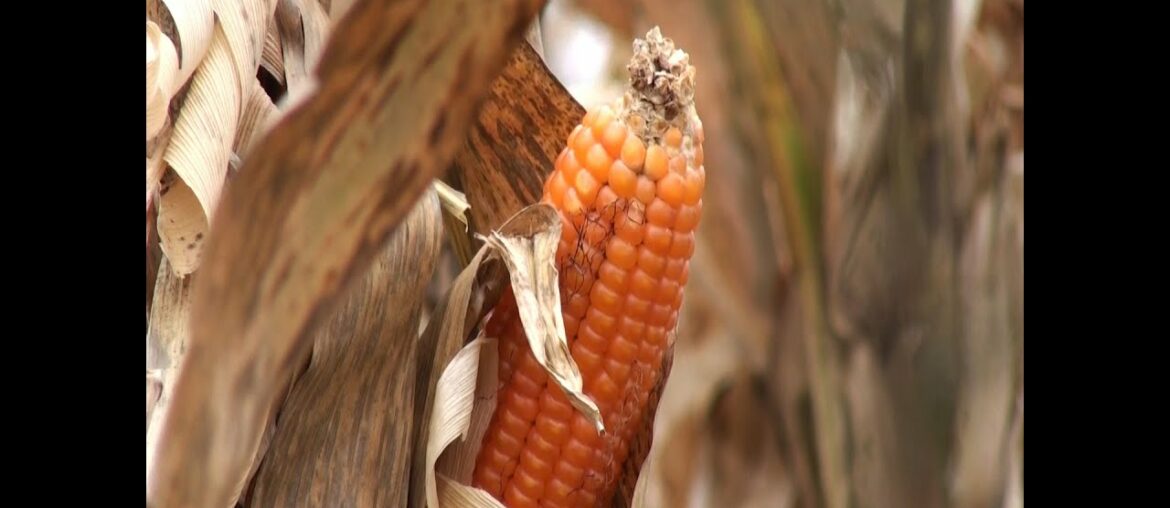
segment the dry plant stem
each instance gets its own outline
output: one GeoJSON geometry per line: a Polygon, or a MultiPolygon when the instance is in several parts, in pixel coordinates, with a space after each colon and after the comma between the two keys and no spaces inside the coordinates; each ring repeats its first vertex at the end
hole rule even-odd
{"type": "Polygon", "coordinates": [[[441,236],[439,204],[434,192],[425,193],[361,280],[348,289],[344,301],[315,338],[310,366],[297,380],[280,411],[280,420],[252,489],[249,506],[287,506],[303,503],[306,492],[320,506],[404,506],[415,420],[401,416],[412,411],[418,341],[417,333],[423,292],[438,258],[441,236]]]}
{"type": "Polygon", "coordinates": [[[828,144],[829,126],[835,88],[836,59],[840,37],[836,29],[838,21],[832,4],[823,0],[752,0],[755,12],[761,21],[765,36],[771,43],[767,46],[775,52],[794,111],[798,115],[802,136],[808,146],[807,151],[810,167],[824,168],[825,148],[828,144]]]}
{"type": "MultiPolygon", "coordinates": [[[[856,227],[866,235],[865,244],[872,238],[886,238],[874,252],[859,243],[850,255],[869,254],[884,270],[877,284],[859,285],[862,305],[845,311],[857,317],[880,315],[884,302],[897,302],[886,317],[861,328],[876,350],[885,352],[888,363],[881,382],[864,385],[888,392],[892,404],[885,406],[895,431],[895,452],[890,462],[872,466],[895,474],[891,483],[896,505],[911,506],[923,500],[942,499],[950,489],[943,471],[951,461],[957,385],[960,312],[958,306],[953,194],[954,176],[965,172],[959,150],[963,145],[965,121],[956,118],[956,84],[952,68],[953,2],[908,0],[904,10],[902,87],[898,94],[893,125],[881,145],[892,147],[885,161],[886,175],[878,174],[874,205],[854,219],[875,215],[886,220],[857,220],[856,227]]],[[[867,278],[855,267],[844,267],[846,280],[855,284],[867,278]]],[[[859,433],[867,427],[860,423],[852,428],[859,433]]]]}
{"type": "MultiPolygon", "coordinates": [[[[871,126],[853,126],[856,136],[873,136],[874,150],[834,161],[834,180],[847,173],[841,184],[828,187],[841,207],[841,226],[832,228],[828,264],[832,328],[847,350],[842,394],[850,415],[847,430],[853,444],[870,443],[867,453],[850,456],[855,498],[893,506],[959,505],[954,496],[966,488],[944,472],[965,469],[955,455],[957,403],[962,385],[963,314],[957,288],[962,288],[957,263],[956,177],[965,173],[965,118],[959,115],[953,45],[955,34],[960,32],[952,2],[908,0],[903,11],[901,36],[888,51],[879,48],[875,60],[899,62],[892,75],[879,78],[864,75],[864,66],[854,65],[876,55],[850,55],[845,68],[862,77],[857,85],[873,89],[890,87],[888,111],[871,126]]],[[[843,72],[839,78],[855,79],[843,72]]]]}
{"type": "Polygon", "coordinates": [[[841,389],[839,351],[828,330],[824,309],[823,272],[820,256],[820,197],[817,172],[802,155],[807,151],[800,139],[787,97],[770,90],[785,90],[782,74],[771,56],[767,35],[753,5],[747,0],[736,0],[729,10],[734,21],[727,23],[728,27],[741,27],[730,38],[743,48],[747,60],[739,65],[756,67],[757,79],[752,84],[756,99],[763,107],[759,113],[768,151],[767,155],[779,185],[786,239],[794,257],[794,279],[801,300],[802,320],[806,329],[805,362],[809,377],[816,442],[820,491],[824,505],[833,508],[841,508],[849,505],[850,480],[846,452],[847,429],[840,395],[841,389]],[[782,123],[773,119],[787,119],[782,123]]]}
{"type": "Polygon", "coordinates": [[[357,2],[338,24],[321,61],[318,90],[270,132],[255,148],[226,194],[216,215],[192,309],[192,340],[159,447],[159,459],[148,483],[148,503],[153,506],[223,506],[232,500],[232,488],[243,479],[258,444],[267,413],[281,385],[309,353],[314,325],[324,320],[344,288],[363,271],[435,175],[447,167],[491,82],[542,3],[538,1],[487,2],[366,0],[357,2]],[[449,26],[456,14],[478,22],[462,27],[449,26]]]}

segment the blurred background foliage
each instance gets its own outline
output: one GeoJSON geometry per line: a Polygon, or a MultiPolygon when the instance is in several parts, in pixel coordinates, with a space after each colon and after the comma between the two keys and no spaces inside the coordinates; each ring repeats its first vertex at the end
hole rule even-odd
{"type": "Polygon", "coordinates": [[[553,0],[540,17],[544,55],[551,70],[586,109],[608,102],[622,88],[631,40],[655,25],[689,52],[698,71],[697,106],[706,126],[709,190],[682,321],[674,371],[657,418],[648,502],[652,506],[1023,506],[1023,0],[553,0]]]}

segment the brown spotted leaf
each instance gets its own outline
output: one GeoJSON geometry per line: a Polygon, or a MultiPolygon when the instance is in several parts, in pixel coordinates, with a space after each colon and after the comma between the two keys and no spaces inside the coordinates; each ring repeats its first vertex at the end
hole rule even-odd
{"type": "Polygon", "coordinates": [[[471,207],[472,226],[475,232],[486,235],[524,207],[539,201],[546,176],[553,169],[555,158],[563,148],[568,135],[584,115],[584,110],[551,73],[535,50],[528,44],[521,44],[513,53],[502,73],[492,84],[489,96],[455,161],[454,170],[461,181],[471,207]]]}

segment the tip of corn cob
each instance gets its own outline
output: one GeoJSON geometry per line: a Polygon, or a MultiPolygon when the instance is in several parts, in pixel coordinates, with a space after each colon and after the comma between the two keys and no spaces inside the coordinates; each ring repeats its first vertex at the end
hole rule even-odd
{"type": "Polygon", "coordinates": [[[633,55],[627,67],[630,78],[629,87],[618,107],[618,115],[634,128],[642,139],[649,141],[660,141],[672,126],[687,134],[693,134],[700,126],[694,107],[694,93],[695,71],[686,52],[676,47],[671,39],[664,37],[657,26],[649,31],[644,39],[636,39],[633,44],[633,55]]]}

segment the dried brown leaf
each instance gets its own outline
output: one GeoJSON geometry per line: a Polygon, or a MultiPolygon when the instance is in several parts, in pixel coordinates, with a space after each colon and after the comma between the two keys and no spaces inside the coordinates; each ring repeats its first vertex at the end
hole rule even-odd
{"type": "Polygon", "coordinates": [[[787,92],[791,95],[793,107],[800,120],[801,134],[808,147],[807,153],[812,166],[819,168],[824,166],[826,148],[829,144],[831,113],[835,105],[833,101],[836,66],[835,58],[841,43],[837,28],[839,12],[830,4],[821,0],[753,0],[771,43],[772,56],[780,63],[787,92]]]}
{"type": "MultiPolygon", "coordinates": [[[[958,416],[954,430],[956,437],[950,484],[957,507],[984,506],[999,502],[1012,479],[1003,473],[1010,470],[1012,426],[1022,388],[1022,353],[1023,329],[1014,314],[1022,311],[1022,302],[1013,301],[1016,281],[1022,279],[1022,250],[1014,244],[1023,221],[1016,222],[1017,201],[1011,183],[1014,171],[1008,167],[998,170],[999,184],[987,187],[974,200],[967,229],[959,255],[959,299],[964,316],[964,339],[961,344],[962,382],[957,392],[958,416]]],[[[987,160],[989,164],[1012,165],[1001,152],[993,154],[979,154],[978,160],[987,160]]],[[[999,129],[1003,140],[1007,138],[1007,127],[1003,124],[999,129]]]]}
{"type": "Polygon", "coordinates": [[[279,0],[275,14],[275,18],[281,42],[282,58],[286,93],[280,106],[284,110],[288,110],[306,98],[313,88],[314,77],[310,68],[306,63],[304,34],[297,0],[279,0]]]}
{"type": "Polygon", "coordinates": [[[357,4],[339,23],[319,68],[320,86],[253,148],[216,217],[192,311],[192,339],[183,373],[176,386],[173,418],[168,418],[147,498],[158,505],[224,505],[232,499],[232,487],[245,476],[264,429],[266,415],[283,382],[309,353],[314,325],[322,321],[344,288],[365,268],[435,175],[447,167],[489,85],[523,32],[542,2],[488,2],[368,0],[357,4]],[[458,14],[478,22],[453,28],[449,22],[458,14]]]}
{"type": "Polygon", "coordinates": [[[250,490],[249,507],[295,505],[303,492],[312,491],[320,504],[327,506],[404,506],[414,426],[425,424],[401,416],[413,410],[422,297],[441,249],[440,205],[433,191],[422,197],[361,280],[348,290],[343,302],[317,335],[308,367],[298,378],[280,409],[280,421],[250,490]],[[330,469],[327,477],[314,474],[324,468],[330,469]]]}
{"type": "Polygon", "coordinates": [[[896,463],[896,425],[888,408],[893,407],[890,395],[881,378],[880,366],[874,350],[867,344],[862,344],[852,350],[844,374],[847,408],[855,428],[854,439],[868,444],[865,453],[859,453],[853,458],[851,475],[854,486],[865,493],[875,506],[898,506],[905,480],[898,469],[888,466],[896,463]]]}
{"type": "Polygon", "coordinates": [[[498,377],[498,341],[494,339],[486,339],[491,342],[484,346],[479,355],[479,368],[474,380],[473,392],[475,406],[465,427],[461,427],[463,439],[448,446],[444,445],[437,448],[442,451],[434,468],[437,474],[457,481],[463,484],[470,484],[476,460],[495,408],[498,377]]]}
{"type": "Polygon", "coordinates": [[[739,0],[732,3],[721,26],[738,74],[738,81],[753,108],[750,117],[757,120],[759,137],[761,164],[770,169],[779,194],[786,244],[791,250],[796,294],[801,299],[802,321],[807,324],[803,338],[806,342],[804,363],[809,371],[811,408],[816,428],[815,443],[822,504],[829,508],[841,508],[848,505],[850,463],[846,453],[848,422],[840,400],[842,384],[839,345],[828,332],[826,313],[822,305],[825,275],[822,266],[822,244],[821,169],[810,155],[815,152],[802,125],[784,73],[790,72],[775,57],[775,44],[770,38],[758,6],[749,0],[739,0]]]}
{"type": "Polygon", "coordinates": [[[695,482],[706,487],[708,499],[717,500],[729,506],[756,507],[768,506],[789,507],[794,505],[794,485],[791,474],[785,469],[780,460],[777,428],[767,403],[763,400],[766,396],[758,383],[761,379],[741,370],[726,384],[706,415],[702,434],[694,437],[702,441],[702,453],[698,460],[701,465],[700,478],[695,482]]]}
{"type": "Polygon", "coordinates": [[[189,341],[189,316],[191,296],[192,278],[184,278],[176,275],[165,257],[160,264],[146,338],[146,362],[148,389],[148,420],[146,432],[147,477],[155,462],[155,452],[165,418],[171,405],[175,381],[179,374],[189,341]],[[157,383],[158,392],[153,403],[150,402],[152,377],[157,383]]]}

